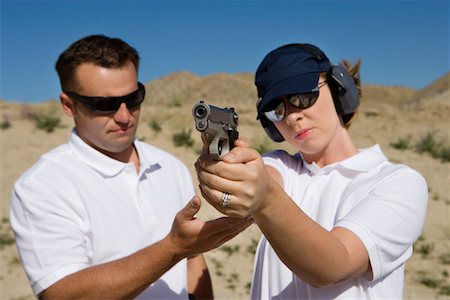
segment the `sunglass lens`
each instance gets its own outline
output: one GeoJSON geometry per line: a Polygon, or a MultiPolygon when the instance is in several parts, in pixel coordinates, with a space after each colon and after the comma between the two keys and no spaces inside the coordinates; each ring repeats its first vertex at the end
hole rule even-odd
{"type": "Polygon", "coordinates": [[[95,101],[92,106],[94,112],[103,113],[112,113],[118,110],[119,106],[120,108],[121,101],[108,99],[100,99],[102,100],[95,101]]]}
{"type": "Polygon", "coordinates": [[[270,121],[275,122],[281,121],[284,117],[286,109],[285,110],[285,105],[283,101],[281,101],[274,109],[263,113],[265,114],[265,115],[270,121]]]}
{"type": "Polygon", "coordinates": [[[306,109],[312,106],[316,101],[319,95],[319,91],[314,91],[312,92],[305,93],[299,94],[297,94],[289,98],[289,102],[294,106],[300,109],[306,109]]]}

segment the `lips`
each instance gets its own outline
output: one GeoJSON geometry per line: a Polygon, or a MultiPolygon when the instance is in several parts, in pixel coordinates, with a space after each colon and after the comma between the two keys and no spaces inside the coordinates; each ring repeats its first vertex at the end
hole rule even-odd
{"type": "Polygon", "coordinates": [[[295,135],[294,139],[298,140],[302,140],[308,137],[312,132],[312,128],[307,128],[309,129],[304,129],[299,132],[295,135]]]}
{"type": "Polygon", "coordinates": [[[120,128],[109,131],[115,133],[119,133],[123,134],[126,133],[130,131],[132,127],[127,127],[123,128],[120,128]]]}

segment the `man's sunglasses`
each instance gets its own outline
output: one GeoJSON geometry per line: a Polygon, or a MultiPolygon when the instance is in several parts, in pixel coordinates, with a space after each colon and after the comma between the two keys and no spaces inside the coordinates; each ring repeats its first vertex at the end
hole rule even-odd
{"type": "Polygon", "coordinates": [[[104,113],[102,114],[114,113],[120,108],[121,103],[125,103],[128,109],[136,108],[144,101],[145,97],[145,89],[144,85],[138,82],[138,89],[130,94],[122,96],[106,97],[84,96],[68,91],[64,91],[69,97],[76,101],[81,103],[93,113],[104,113]]]}
{"type": "Polygon", "coordinates": [[[310,92],[301,93],[280,97],[279,102],[274,103],[276,104],[275,108],[268,111],[264,112],[265,117],[272,122],[278,122],[283,120],[286,114],[286,101],[295,107],[302,110],[306,109],[312,106],[317,100],[319,96],[319,89],[326,84],[326,81],[323,81],[318,84],[318,86],[310,92]]]}

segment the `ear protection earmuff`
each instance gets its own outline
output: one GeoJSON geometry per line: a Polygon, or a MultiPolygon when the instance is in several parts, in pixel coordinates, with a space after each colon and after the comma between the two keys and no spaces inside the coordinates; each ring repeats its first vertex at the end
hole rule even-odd
{"type": "MultiPolygon", "coordinates": [[[[359,95],[358,90],[354,82],[353,78],[344,67],[332,65],[328,58],[320,49],[313,45],[309,44],[289,44],[279,48],[287,48],[291,47],[303,49],[315,56],[316,60],[320,63],[325,62],[329,62],[331,66],[326,73],[327,73],[327,81],[330,88],[337,113],[341,116],[347,115],[355,112],[359,105],[359,95]]],[[[284,139],[281,134],[272,122],[267,119],[263,114],[259,115],[259,119],[265,131],[272,140],[276,142],[282,142],[284,139]]],[[[257,110],[259,113],[259,108],[260,102],[257,105],[257,110]]]]}

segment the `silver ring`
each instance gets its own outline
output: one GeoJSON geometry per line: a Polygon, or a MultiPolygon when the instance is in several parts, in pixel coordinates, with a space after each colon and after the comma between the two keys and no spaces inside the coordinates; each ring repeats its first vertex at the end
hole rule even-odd
{"type": "Polygon", "coordinates": [[[228,207],[230,203],[231,197],[231,195],[229,193],[223,192],[222,197],[222,199],[220,203],[219,204],[223,207],[228,207]]]}

